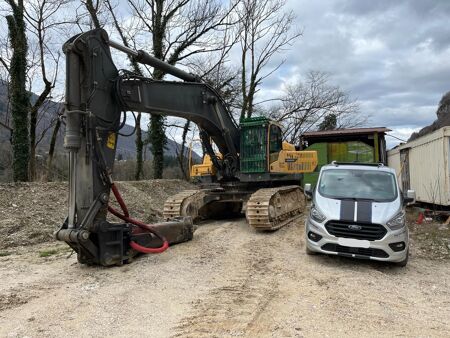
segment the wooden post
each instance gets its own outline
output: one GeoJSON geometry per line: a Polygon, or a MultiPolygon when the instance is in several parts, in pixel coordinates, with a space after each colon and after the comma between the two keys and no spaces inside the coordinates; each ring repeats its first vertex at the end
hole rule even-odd
{"type": "Polygon", "coordinates": [[[380,159],[379,158],[379,139],[378,134],[376,131],[374,134],[374,157],[375,163],[378,163],[380,159]]]}

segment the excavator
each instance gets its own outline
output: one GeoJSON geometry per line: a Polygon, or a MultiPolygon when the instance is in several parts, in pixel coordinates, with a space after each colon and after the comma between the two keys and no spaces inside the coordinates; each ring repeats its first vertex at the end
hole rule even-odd
{"type": "Polygon", "coordinates": [[[195,229],[193,222],[203,219],[229,216],[245,212],[249,225],[259,230],[277,230],[305,210],[305,198],[299,185],[303,173],[314,171],[317,165],[316,151],[297,151],[293,145],[284,142],[280,125],[264,117],[246,118],[237,124],[220,95],[210,86],[195,76],[160,60],[141,50],[137,51],[111,40],[104,29],[96,29],[75,35],[62,46],[66,57],[65,131],[64,146],[69,156],[69,190],[67,219],[55,233],[56,239],[67,243],[77,254],[78,261],[85,264],[120,265],[131,261],[137,253],[156,253],[164,251],[170,245],[191,240],[195,229]],[[118,137],[126,121],[126,112],[140,112],[185,118],[197,124],[205,156],[204,162],[193,169],[201,183],[198,189],[184,191],[168,199],[163,208],[164,223],[147,224],[132,218],[113,178],[113,169],[118,137]],[[183,81],[163,81],[140,76],[129,71],[117,69],[112,59],[111,48],[123,52],[139,63],[149,65],[183,81]],[[124,221],[122,223],[112,223],[107,220],[107,211],[124,221]],[[111,191],[121,210],[115,209],[110,201],[111,191]]]}

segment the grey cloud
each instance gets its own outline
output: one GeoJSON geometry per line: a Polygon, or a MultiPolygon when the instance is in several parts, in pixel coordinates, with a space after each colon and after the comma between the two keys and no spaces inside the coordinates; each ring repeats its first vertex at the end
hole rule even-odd
{"type": "Polygon", "coordinates": [[[424,126],[436,118],[435,113],[440,98],[450,87],[450,26],[447,21],[450,16],[450,1],[424,1],[420,0],[400,1],[323,0],[319,1],[299,0],[291,0],[287,3],[298,15],[297,25],[304,28],[304,34],[290,50],[279,55],[271,62],[273,66],[283,59],[287,59],[279,73],[266,80],[265,85],[268,90],[272,90],[280,86],[281,79],[304,75],[310,70],[318,70],[330,73],[332,82],[351,92],[352,96],[360,100],[364,113],[371,114],[370,125],[382,125],[403,131],[424,126]]]}

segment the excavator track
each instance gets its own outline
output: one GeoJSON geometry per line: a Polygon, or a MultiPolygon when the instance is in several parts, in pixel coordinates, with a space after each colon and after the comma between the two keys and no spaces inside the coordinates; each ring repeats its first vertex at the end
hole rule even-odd
{"type": "Polygon", "coordinates": [[[203,201],[205,196],[205,192],[201,190],[185,190],[167,199],[164,205],[163,212],[163,217],[166,221],[179,216],[190,216],[194,220],[199,217],[199,210],[203,205],[203,201]]]}
{"type": "Polygon", "coordinates": [[[247,203],[246,212],[246,217],[249,225],[258,230],[266,230],[271,231],[279,229],[300,215],[305,209],[305,198],[301,189],[299,186],[283,186],[285,187],[269,188],[260,189],[251,195],[247,203]]]}

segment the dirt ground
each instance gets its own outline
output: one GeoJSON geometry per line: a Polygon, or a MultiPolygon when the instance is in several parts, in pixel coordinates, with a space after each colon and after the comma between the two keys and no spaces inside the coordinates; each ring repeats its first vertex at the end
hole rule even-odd
{"type": "MultiPolygon", "coordinates": [[[[207,222],[198,227],[193,241],[172,247],[163,254],[141,256],[132,263],[121,267],[105,268],[79,265],[64,245],[51,241],[39,244],[15,245],[10,235],[2,236],[0,251],[0,337],[171,337],[262,337],[367,336],[448,337],[450,328],[450,260],[441,247],[436,255],[421,246],[439,235],[443,243],[450,243],[447,229],[431,224],[425,224],[420,231],[413,226],[410,262],[405,269],[386,264],[324,256],[307,256],[304,252],[303,218],[294,222],[274,233],[258,233],[249,228],[243,219],[207,222]]],[[[131,201],[133,212],[155,210],[156,217],[161,204],[153,208],[141,206],[143,202],[129,197],[152,189],[152,182],[130,184],[130,188],[122,188],[126,199],[131,201]]],[[[4,190],[0,194],[0,211],[4,210],[6,191],[11,188],[3,186],[4,190]]],[[[18,243],[22,243],[27,223],[24,221],[18,243]]],[[[15,213],[11,221],[20,222],[20,213],[15,213]]],[[[7,228],[2,215],[2,233],[7,228]]],[[[49,208],[53,200],[47,199],[48,203],[41,202],[49,208]]],[[[40,215],[39,207],[34,207],[36,215],[40,215]]],[[[174,190],[181,189],[181,184],[175,184],[174,190]]],[[[62,206],[60,219],[66,213],[62,206]]]]}

